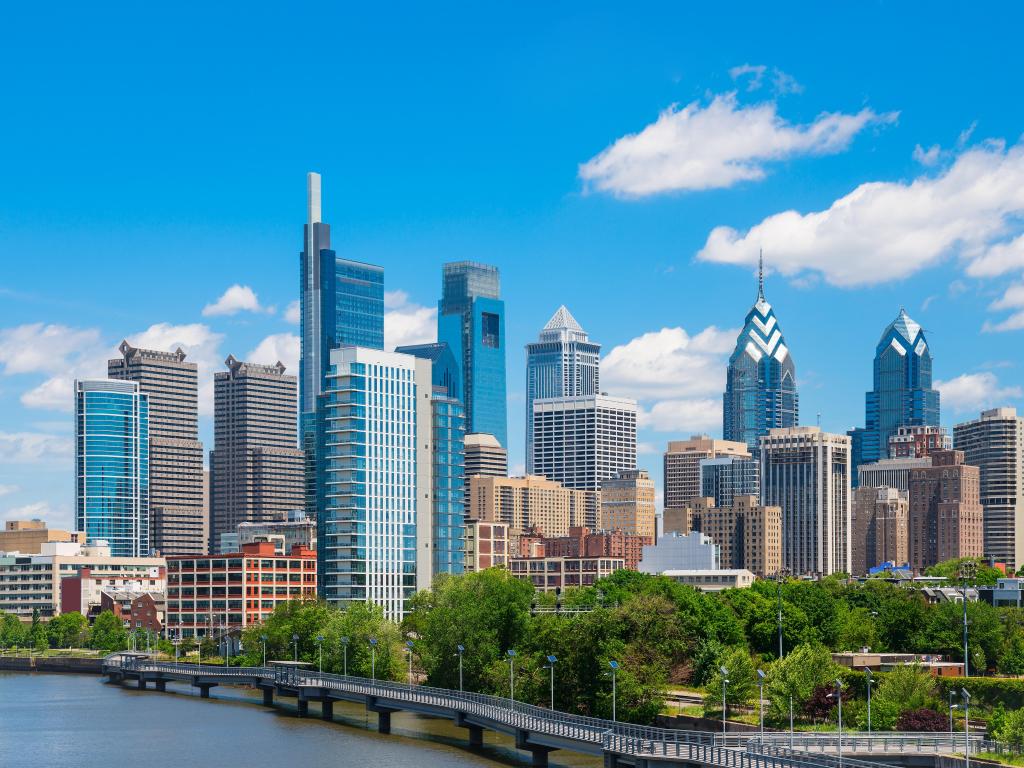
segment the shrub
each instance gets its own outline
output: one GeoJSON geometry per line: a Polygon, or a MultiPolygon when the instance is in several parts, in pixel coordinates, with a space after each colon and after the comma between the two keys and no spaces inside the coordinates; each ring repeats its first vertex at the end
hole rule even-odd
{"type": "Polygon", "coordinates": [[[946,731],[948,727],[948,719],[937,711],[926,708],[919,708],[902,712],[897,720],[897,730],[902,731],[935,732],[946,731]]]}

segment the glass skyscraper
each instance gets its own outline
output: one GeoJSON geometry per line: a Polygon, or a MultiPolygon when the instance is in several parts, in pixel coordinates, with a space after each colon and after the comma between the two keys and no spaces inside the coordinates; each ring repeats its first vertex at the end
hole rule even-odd
{"type": "Polygon", "coordinates": [[[500,298],[500,279],[497,267],[471,262],[457,262],[443,265],[442,298],[439,302],[438,321],[438,342],[448,343],[461,373],[461,391],[465,408],[467,433],[486,433],[494,435],[503,447],[507,447],[507,426],[504,303],[500,298]]]}
{"type": "Polygon", "coordinates": [[[866,393],[866,422],[864,428],[851,431],[853,467],[875,462],[889,457],[889,440],[901,427],[922,426],[938,426],[940,418],[940,393],[932,387],[932,357],[923,329],[901,308],[898,317],[885,328],[877,345],[873,366],[873,390],[866,393]]]}
{"type": "Polygon", "coordinates": [[[726,390],[723,396],[723,439],[746,443],[752,454],[756,455],[759,449],[759,439],[771,429],[797,426],[799,419],[799,402],[796,384],[795,366],[772,307],[765,299],[763,283],[763,262],[759,273],[758,298],[748,313],[728,365],[726,390]]]}
{"type": "Polygon", "coordinates": [[[148,555],[150,538],[149,523],[149,398],[134,381],[102,380],[75,381],[75,403],[76,529],[84,533],[88,542],[104,540],[109,543],[111,554],[116,557],[142,557],[148,555]]]}
{"type": "Polygon", "coordinates": [[[533,431],[533,401],[540,398],[587,396],[599,394],[599,365],[600,345],[590,341],[588,335],[563,304],[556,312],[541,331],[538,341],[527,345],[526,434],[527,473],[532,475],[533,431]]]}
{"type": "Polygon", "coordinates": [[[307,178],[307,221],[304,232],[304,248],[300,255],[301,301],[300,414],[303,448],[306,452],[306,506],[309,517],[315,516],[315,414],[318,396],[323,392],[330,351],[341,346],[358,346],[380,350],[384,349],[384,273],[382,267],[341,258],[330,248],[330,225],[321,221],[321,179],[318,173],[308,173],[307,178]]]}
{"type": "Polygon", "coordinates": [[[440,573],[460,574],[464,572],[465,556],[465,499],[464,474],[465,454],[465,420],[463,404],[458,397],[458,384],[460,376],[453,354],[445,342],[397,347],[395,351],[431,361],[432,451],[432,577],[440,573]]]}

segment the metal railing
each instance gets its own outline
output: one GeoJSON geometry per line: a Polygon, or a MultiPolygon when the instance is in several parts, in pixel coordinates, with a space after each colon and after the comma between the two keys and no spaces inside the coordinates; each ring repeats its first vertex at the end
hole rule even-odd
{"type": "MultiPolygon", "coordinates": [[[[965,737],[964,732],[880,732],[844,731],[842,735],[842,749],[844,753],[955,752],[963,752],[965,737]]],[[[791,743],[796,750],[823,752],[838,752],[840,740],[837,732],[795,732],[792,736],[789,732],[769,731],[762,736],[756,732],[728,734],[722,738],[722,743],[728,746],[741,747],[759,743],[776,747],[788,747],[791,743]]],[[[971,734],[968,738],[973,753],[979,751],[983,738],[978,734],[971,734]]]]}

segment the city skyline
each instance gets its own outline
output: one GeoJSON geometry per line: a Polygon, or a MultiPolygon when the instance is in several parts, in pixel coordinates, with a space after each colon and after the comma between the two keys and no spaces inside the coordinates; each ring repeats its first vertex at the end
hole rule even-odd
{"type": "MultiPolygon", "coordinates": [[[[355,162],[349,144],[367,146],[366,126],[314,131],[301,149],[286,149],[257,172],[250,163],[253,146],[276,128],[252,126],[218,162],[210,161],[236,123],[218,112],[200,134],[191,129],[171,141],[176,117],[125,141],[146,163],[142,172],[92,127],[125,115],[105,97],[89,106],[51,83],[46,67],[7,87],[58,93],[83,120],[81,132],[96,152],[73,155],[44,129],[31,136],[21,124],[0,128],[7,143],[23,148],[0,191],[6,272],[0,280],[0,518],[42,517],[58,528],[73,525],[71,381],[102,375],[119,342],[169,352],[180,346],[199,366],[200,441],[212,447],[213,373],[228,355],[266,365],[280,360],[298,376],[297,227],[306,220],[301,189],[307,171],[324,175],[323,213],[337,256],[385,268],[385,347],[434,341],[442,264],[468,259],[499,267],[505,304],[510,470],[519,475],[524,465],[525,347],[562,303],[603,347],[602,391],[640,401],[638,462],[661,485],[661,454],[667,442],[705,431],[720,437],[725,361],[756,291],[756,251],[765,249],[768,292],[796,361],[803,423],[841,434],[860,425],[878,331],[903,307],[928,333],[945,426],[977,418],[983,408],[1024,405],[1020,364],[1022,244],[1010,218],[1021,211],[1023,108],[999,98],[1013,81],[991,62],[1001,44],[956,66],[937,57],[929,67],[816,66],[814,45],[797,54],[744,33],[717,52],[654,33],[632,67],[614,74],[615,58],[577,40],[590,72],[564,61],[552,45],[572,21],[568,13],[525,38],[539,47],[537,69],[522,72],[468,43],[459,51],[482,58],[486,72],[460,75],[430,102],[423,79],[410,85],[408,110],[448,105],[490,75],[506,88],[507,124],[476,97],[413,137],[391,127],[355,162]],[[681,164],[688,152],[710,146],[709,125],[733,131],[744,125],[765,127],[771,146],[721,146],[697,175],[653,173],[636,154],[636,136],[667,143],[664,156],[681,164]],[[470,137],[463,149],[428,150],[460,120],[494,129],[489,139],[470,137]],[[949,231],[913,247],[896,247],[909,232],[932,230],[951,217],[943,200],[960,200],[949,231]],[[913,206],[918,186],[940,201],[912,222],[890,211],[913,206]],[[1007,190],[996,209],[964,192],[970,180],[1007,190]],[[850,206],[859,225],[853,236],[829,224],[835,202],[850,206]],[[113,273],[159,284],[109,293],[113,273]],[[881,182],[891,202],[857,205],[870,182],[881,182]],[[957,91],[957,100],[921,97],[940,82],[957,91]],[[591,121],[571,117],[601,89],[591,121]],[[808,213],[822,221],[821,232],[805,246],[808,213]],[[59,232],[59,254],[38,234],[59,232]],[[541,87],[546,63],[556,72],[553,84],[541,87]],[[547,142],[538,138],[535,123],[553,127],[547,142]],[[99,167],[90,155],[113,157],[99,167]]],[[[205,105],[214,92],[255,119],[263,110],[224,93],[225,71],[217,68],[194,96],[205,105]]],[[[360,86],[351,98],[377,131],[393,113],[360,86]]],[[[341,63],[298,89],[336,85],[341,63]]],[[[275,81],[267,86],[267,102],[295,103],[275,81]]],[[[197,62],[226,63],[200,40],[197,62]]],[[[844,20],[851,47],[866,16],[844,20]]],[[[610,13],[592,21],[600,31],[620,24],[610,13]]],[[[757,35],[771,41],[768,19],[757,35]]],[[[396,45],[413,36],[402,27],[396,45]]]]}

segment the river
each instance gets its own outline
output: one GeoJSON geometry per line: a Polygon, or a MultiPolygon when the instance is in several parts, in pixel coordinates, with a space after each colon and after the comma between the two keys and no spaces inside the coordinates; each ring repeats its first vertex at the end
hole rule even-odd
{"type": "MultiPolygon", "coordinates": [[[[310,705],[310,718],[296,718],[293,707],[263,708],[258,693],[224,686],[212,689],[212,699],[202,699],[188,685],[168,684],[167,693],[144,691],[103,683],[99,677],[84,675],[0,672],[0,768],[126,768],[133,765],[148,768],[338,768],[349,766],[376,768],[458,768],[529,765],[529,753],[516,751],[511,737],[484,731],[484,749],[469,750],[466,731],[448,721],[404,713],[392,714],[392,735],[376,734],[376,715],[367,716],[362,706],[337,701],[334,706],[335,723],[321,722],[316,703],[310,705]]],[[[600,759],[567,752],[552,752],[550,765],[595,768],[603,763],[600,759]]]]}

